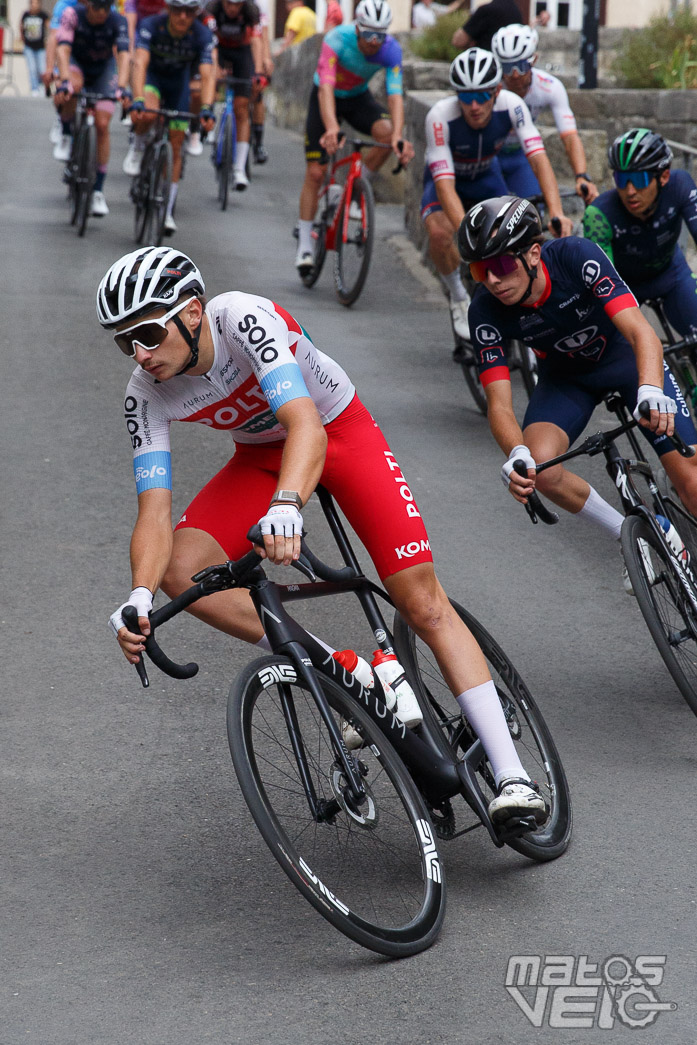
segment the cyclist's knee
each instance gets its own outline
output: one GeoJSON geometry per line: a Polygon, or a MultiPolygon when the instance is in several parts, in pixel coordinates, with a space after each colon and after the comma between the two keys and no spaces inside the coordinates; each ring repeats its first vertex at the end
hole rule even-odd
{"type": "Polygon", "coordinates": [[[319,163],[312,161],[307,164],[306,169],[306,181],[308,182],[318,189],[321,187],[324,177],[324,168],[319,163]]]}
{"type": "Polygon", "coordinates": [[[425,223],[431,249],[440,253],[449,250],[453,245],[454,228],[442,210],[432,214],[427,218],[425,223]]]}
{"type": "MultiPolygon", "coordinates": [[[[559,490],[563,483],[564,477],[564,469],[559,465],[548,469],[538,475],[536,479],[536,487],[539,492],[549,497],[551,497],[559,490]]],[[[543,454],[540,459],[544,458],[543,454]]]]}

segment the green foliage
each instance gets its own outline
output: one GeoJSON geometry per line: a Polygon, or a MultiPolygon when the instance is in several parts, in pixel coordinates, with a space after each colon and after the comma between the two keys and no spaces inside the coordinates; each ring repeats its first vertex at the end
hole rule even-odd
{"type": "Polygon", "coordinates": [[[618,77],[620,86],[631,88],[687,88],[697,87],[697,16],[683,8],[671,19],[666,16],[655,16],[645,28],[626,32],[613,66],[613,71],[618,77]]]}
{"type": "Polygon", "coordinates": [[[456,11],[438,18],[434,26],[428,28],[421,33],[413,35],[410,40],[410,47],[413,53],[419,57],[430,60],[438,60],[451,62],[460,51],[451,45],[451,40],[455,30],[461,27],[467,20],[469,16],[467,8],[461,8],[456,11]]]}

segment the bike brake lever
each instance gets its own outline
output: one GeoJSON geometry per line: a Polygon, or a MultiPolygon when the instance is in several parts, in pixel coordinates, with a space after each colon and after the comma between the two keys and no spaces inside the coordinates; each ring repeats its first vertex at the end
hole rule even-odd
{"type": "MultiPolygon", "coordinates": [[[[401,159],[400,160],[392,171],[392,174],[395,175],[399,173],[404,169],[401,159]]],[[[404,143],[401,140],[398,142],[398,146],[400,153],[403,151],[403,147],[404,143]]]]}
{"type": "MultiPolygon", "coordinates": [[[[527,502],[524,507],[533,524],[537,524],[540,520],[547,525],[553,525],[559,522],[559,517],[557,513],[549,510],[534,490],[528,497],[527,502]]],[[[527,468],[523,460],[517,459],[513,465],[514,470],[523,477],[527,477],[527,468]]]]}
{"type": "MultiPolygon", "coordinates": [[[[121,614],[125,624],[129,631],[136,634],[139,633],[137,610],[131,605],[127,605],[123,609],[121,614]]],[[[140,652],[138,661],[134,666],[140,678],[143,688],[149,688],[149,680],[144,661],[144,653],[140,652]]]]}

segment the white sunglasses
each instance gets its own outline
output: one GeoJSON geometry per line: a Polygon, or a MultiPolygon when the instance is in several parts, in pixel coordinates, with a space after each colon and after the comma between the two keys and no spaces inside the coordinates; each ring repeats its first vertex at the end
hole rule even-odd
{"type": "Polygon", "coordinates": [[[144,350],[153,351],[163,343],[169,333],[165,324],[192,301],[197,299],[194,295],[168,312],[162,317],[143,320],[124,330],[114,334],[114,341],[122,352],[129,357],[134,357],[136,353],[136,345],[140,345],[144,350]]]}

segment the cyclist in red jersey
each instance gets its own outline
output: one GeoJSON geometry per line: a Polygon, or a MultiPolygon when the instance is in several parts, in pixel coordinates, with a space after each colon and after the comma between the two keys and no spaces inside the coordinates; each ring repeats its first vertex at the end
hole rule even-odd
{"type": "MultiPolygon", "coordinates": [[[[484,746],[499,787],[489,811],[498,822],[514,815],[533,815],[544,823],[546,806],[520,763],[487,664],[473,636],[453,610],[435,575],[427,533],[410,488],[380,429],[361,402],[346,372],[316,347],[300,324],[278,304],[253,294],[230,292],[205,303],[203,278],[191,259],[175,249],[146,247],[124,256],[109,269],[97,291],[97,312],[101,325],[113,331],[118,347],[137,362],[126,392],[125,415],[134,455],[138,513],[131,542],[132,592],[110,619],[128,661],[137,663],[150,628],[148,614],[158,587],[173,597],[189,586],[192,574],[211,564],[242,556],[249,546],[245,533],[258,520],[264,537],[263,553],[271,563],[287,565],[299,557],[303,507],[319,481],[331,492],[368,551],[394,603],[415,632],[430,646],[452,691],[484,746]],[[172,533],[169,428],[172,420],[194,421],[231,432],[237,447],[233,457],[193,500],[172,533]],[[128,602],[136,607],[141,634],[130,632],[123,623],[122,610],[128,602]]],[[[221,631],[268,649],[269,645],[246,589],[218,593],[192,605],[190,612],[221,631]]],[[[406,723],[418,724],[421,713],[415,698],[412,707],[396,707],[406,723]]]]}

